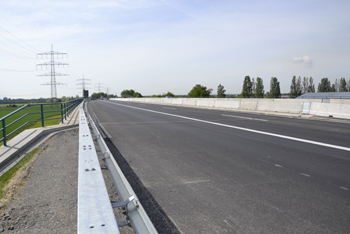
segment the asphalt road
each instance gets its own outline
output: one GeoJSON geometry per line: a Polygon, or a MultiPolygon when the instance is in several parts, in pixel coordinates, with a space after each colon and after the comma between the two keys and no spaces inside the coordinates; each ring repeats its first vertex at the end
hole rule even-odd
{"type": "Polygon", "coordinates": [[[350,123],[334,122],[253,114],[240,112],[145,104],[101,100],[89,102],[92,110],[107,135],[146,188],[181,233],[350,233],[350,123]]]}

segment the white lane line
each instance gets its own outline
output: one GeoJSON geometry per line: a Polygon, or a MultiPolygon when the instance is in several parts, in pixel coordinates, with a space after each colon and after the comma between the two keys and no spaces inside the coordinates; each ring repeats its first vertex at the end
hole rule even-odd
{"type": "Polygon", "coordinates": [[[168,109],[176,110],[176,108],[164,107],[161,108],[168,109]]]}
{"type": "Polygon", "coordinates": [[[192,118],[173,114],[156,111],[126,105],[115,103],[111,103],[113,104],[130,108],[146,111],[154,113],[161,114],[174,117],[190,120],[209,124],[225,127],[230,128],[261,134],[280,138],[285,139],[301,142],[311,144],[342,150],[350,152],[350,148],[341,146],[324,143],[305,139],[287,136],[279,134],[277,134],[261,131],[246,128],[230,125],[213,122],[209,121],[192,118]]]}
{"type": "Polygon", "coordinates": [[[303,173],[300,174],[307,177],[312,177],[310,175],[303,173]]]}
{"type": "Polygon", "coordinates": [[[269,120],[263,119],[253,118],[240,116],[230,115],[222,114],[222,116],[231,117],[245,119],[251,120],[262,121],[267,121],[269,120]]]}
{"type": "Polygon", "coordinates": [[[284,167],[278,164],[273,164],[277,167],[283,168],[284,167]]]}
{"type": "Polygon", "coordinates": [[[349,189],[345,187],[339,187],[342,189],[348,191],[349,189]]]}

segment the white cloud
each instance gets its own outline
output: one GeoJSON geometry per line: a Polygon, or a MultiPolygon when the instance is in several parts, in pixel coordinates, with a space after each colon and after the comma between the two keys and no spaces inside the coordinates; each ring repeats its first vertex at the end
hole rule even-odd
{"type": "Polygon", "coordinates": [[[295,63],[304,64],[306,66],[310,67],[312,66],[312,62],[310,58],[308,56],[304,56],[302,57],[295,57],[291,60],[295,63]]]}

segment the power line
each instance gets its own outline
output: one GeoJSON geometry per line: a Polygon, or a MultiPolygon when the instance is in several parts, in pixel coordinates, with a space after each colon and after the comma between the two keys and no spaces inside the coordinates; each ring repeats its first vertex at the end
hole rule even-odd
{"type": "MultiPolygon", "coordinates": [[[[7,32],[7,33],[11,35],[28,46],[34,49],[34,52],[37,52],[38,50],[27,43],[21,39],[14,35],[10,32],[1,26],[0,27],[0,28],[7,32]]],[[[20,46],[23,48],[25,47],[20,46]]]]}

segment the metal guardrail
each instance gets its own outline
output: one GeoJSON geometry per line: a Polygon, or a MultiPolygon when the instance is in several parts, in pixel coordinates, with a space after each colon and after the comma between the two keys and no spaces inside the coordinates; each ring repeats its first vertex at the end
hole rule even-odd
{"type": "MultiPolygon", "coordinates": [[[[106,165],[111,175],[120,197],[123,202],[116,203],[112,203],[112,207],[117,207],[124,206],[126,210],[127,218],[129,220],[132,227],[137,234],[154,234],[158,233],[136,195],[134,191],[121,170],[105,142],[94,121],[89,114],[90,113],[86,109],[86,114],[93,132],[96,137],[97,142],[104,157],[106,165]]],[[[121,222],[117,222],[119,226],[123,226],[128,224],[128,221],[121,222]]]]}
{"type": "Polygon", "coordinates": [[[48,120],[61,119],[61,120],[63,124],[63,120],[67,118],[72,111],[81,103],[83,99],[82,99],[71,101],[67,102],[63,102],[54,104],[31,104],[23,106],[7,115],[1,118],[0,119],[1,124],[2,122],[2,127],[0,130],[3,134],[3,136],[0,140],[4,142],[4,146],[7,146],[7,138],[11,135],[27,125],[27,124],[41,121],[43,127],[45,126],[44,122],[48,120]],[[31,106],[40,106],[40,112],[25,113],[25,114],[10,123],[6,125],[6,119],[20,111],[31,106]],[[17,122],[32,114],[41,114],[41,115],[40,119],[32,121],[28,121],[23,124],[19,127],[9,133],[6,132],[6,129],[17,122]],[[44,111],[44,106],[48,106],[49,105],[60,105],[60,109],[52,111],[44,111]],[[44,116],[45,113],[55,113],[53,112],[60,113],[61,117],[57,118],[49,118],[45,119],[44,116]]]}
{"type": "Polygon", "coordinates": [[[90,233],[120,233],[118,227],[109,198],[108,194],[97,155],[88,125],[86,117],[83,110],[83,105],[81,105],[79,113],[79,159],[78,182],[78,213],[77,232],[78,234],[83,233],[83,234],[90,233]]]}

